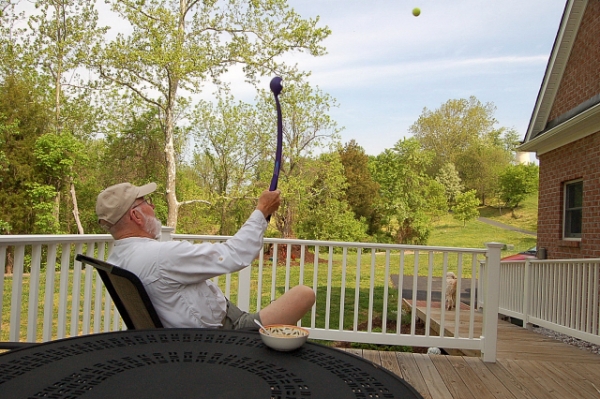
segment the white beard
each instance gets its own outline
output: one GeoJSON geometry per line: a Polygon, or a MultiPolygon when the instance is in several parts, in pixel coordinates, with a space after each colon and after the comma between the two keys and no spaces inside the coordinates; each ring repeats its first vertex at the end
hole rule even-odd
{"type": "Polygon", "coordinates": [[[144,230],[153,237],[158,240],[161,236],[161,232],[162,224],[160,220],[159,220],[155,217],[149,217],[145,215],[144,216],[145,219],[144,224],[144,230]]]}

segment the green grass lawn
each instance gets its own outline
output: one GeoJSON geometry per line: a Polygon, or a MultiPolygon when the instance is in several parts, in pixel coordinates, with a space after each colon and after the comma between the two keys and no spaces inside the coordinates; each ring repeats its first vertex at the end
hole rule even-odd
{"type": "Polygon", "coordinates": [[[496,220],[502,223],[521,228],[533,232],[537,231],[537,224],[538,216],[537,212],[538,208],[538,193],[536,192],[527,197],[518,208],[515,209],[514,213],[505,208],[500,208],[496,206],[480,207],[480,216],[496,220]]]}
{"type": "MultiPolygon", "coordinates": [[[[463,227],[461,222],[457,221],[451,215],[447,215],[434,223],[434,227],[427,245],[457,247],[480,248],[484,247],[486,242],[499,242],[513,246],[513,250],[502,250],[502,257],[526,250],[536,245],[536,236],[529,235],[500,228],[475,220],[469,222],[463,227]]],[[[512,217],[511,211],[506,209],[499,210],[495,207],[488,206],[479,208],[480,216],[494,220],[504,224],[535,232],[537,228],[537,217],[538,197],[536,192],[525,199],[521,205],[515,211],[516,218],[512,217]]]]}

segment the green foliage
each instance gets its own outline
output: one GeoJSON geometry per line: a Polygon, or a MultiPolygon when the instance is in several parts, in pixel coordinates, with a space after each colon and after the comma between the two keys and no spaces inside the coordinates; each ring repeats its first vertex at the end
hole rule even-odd
{"type": "Polygon", "coordinates": [[[322,154],[313,164],[316,178],[304,196],[295,230],[299,238],[338,241],[363,241],[366,237],[366,223],[362,220],[356,220],[353,213],[344,199],[345,180],[342,172],[343,168],[338,153],[322,154]]]}
{"type": "Polygon", "coordinates": [[[501,171],[510,164],[512,157],[512,152],[508,151],[505,141],[500,136],[504,130],[494,130],[477,142],[466,152],[460,155],[458,162],[467,191],[472,189],[477,191],[482,203],[486,204],[486,199],[494,197],[498,191],[499,181],[498,177],[501,171]]]}
{"type": "Polygon", "coordinates": [[[379,193],[382,201],[378,204],[378,210],[382,217],[382,223],[386,228],[389,235],[394,238],[394,242],[405,243],[425,243],[429,232],[428,223],[428,217],[423,210],[427,208],[428,192],[432,178],[427,175],[426,170],[430,166],[433,155],[431,152],[423,150],[415,138],[400,140],[392,150],[388,149],[372,160],[369,165],[373,178],[380,186],[379,193]]]}
{"type": "Polygon", "coordinates": [[[432,111],[425,108],[422,114],[409,130],[419,142],[424,149],[432,151],[434,157],[428,171],[431,176],[439,176],[444,166],[452,163],[455,167],[466,190],[476,190],[482,201],[485,205],[486,198],[493,197],[497,191],[499,172],[511,162],[513,156],[512,152],[517,136],[516,131],[503,128],[495,129],[497,122],[494,117],[495,107],[492,103],[482,103],[472,95],[469,99],[450,100],[441,105],[439,109],[432,111]]]}
{"type": "Polygon", "coordinates": [[[446,214],[448,210],[447,190],[445,186],[436,180],[428,180],[427,185],[425,193],[427,199],[424,210],[435,219],[438,219],[442,216],[446,214]]]}
{"type": "Polygon", "coordinates": [[[55,214],[55,205],[54,201],[57,194],[53,186],[47,185],[42,185],[34,182],[27,191],[30,199],[30,203],[34,211],[35,216],[34,223],[34,234],[60,234],[60,226],[55,214]]]}
{"type": "Polygon", "coordinates": [[[522,163],[517,165],[510,165],[506,167],[499,177],[500,187],[500,198],[509,208],[514,209],[530,194],[537,190],[539,181],[539,167],[534,164],[523,165],[522,163]]]}
{"type": "Polygon", "coordinates": [[[66,176],[70,176],[73,167],[78,158],[85,158],[84,146],[82,142],[76,139],[70,134],[65,133],[61,134],[46,134],[39,137],[36,141],[33,151],[34,156],[37,161],[37,165],[41,173],[51,180],[60,180],[66,176]]]}
{"type": "Polygon", "coordinates": [[[475,190],[470,190],[457,196],[456,203],[452,208],[454,218],[462,222],[464,227],[467,221],[473,220],[479,216],[478,207],[480,203],[477,198],[475,190]]]}
{"type": "Polygon", "coordinates": [[[18,121],[13,121],[13,123],[6,123],[5,118],[0,113],[0,173],[0,184],[3,180],[4,172],[8,171],[10,162],[6,154],[3,149],[6,141],[2,138],[6,135],[10,135],[14,132],[18,132],[18,121]]]}
{"type": "Polygon", "coordinates": [[[105,185],[110,185],[125,181],[135,182],[146,181],[156,181],[164,186],[164,181],[166,177],[163,141],[163,134],[160,124],[161,122],[156,110],[140,107],[142,108],[132,108],[122,116],[123,120],[118,132],[107,134],[101,160],[104,165],[106,177],[105,185]]]}
{"type": "Polygon", "coordinates": [[[343,171],[347,183],[347,187],[345,191],[345,198],[354,213],[356,219],[365,219],[369,224],[368,233],[371,234],[375,233],[380,227],[379,223],[381,218],[374,205],[380,201],[379,196],[379,184],[374,181],[368,166],[369,158],[365,153],[364,149],[352,140],[342,148],[338,150],[344,168],[343,171]]]}
{"type": "Polygon", "coordinates": [[[451,207],[454,205],[456,197],[463,191],[463,186],[458,172],[455,167],[453,163],[447,163],[442,166],[435,179],[438,182],[444,187],[447,204],[451,207]]]}
{"type": "Polygon", "coordinates": [[[192,123],[200,151],[195,152],[193,161],[202,185],[208,192],[208,199],[212,204],[212,211],[218,215],[219,235],[232,235],[243,224],[256,190],[252,183],[260,163],[266,156],[267,144],[270,140],[266,132],[268,130],[260,120],[255,107],[241,102],[235,103],[233,98],[227,91],[223,91],[216,106],[208,102],[199,102],[192,123]]]}
{"type": "Polygon", "coordinates": [[[35,168],[36,162],[33,151],[37,138],[43,134],[47,119],[47,111],[39,101],[40,92],[35,87],[36,80],[25,77],[8,75],[0,83],[0,114],[2,118],[0,122],[0,136],[3,143],[2,148],[5,160],[3,164],[5,170],[1,173],[0,186],[0,219],[11,226],[11,234],[28,234],[34,230],[33,221],[33,214],[26,189],[28,184],[34,182],[44,183],[35,168]]]}

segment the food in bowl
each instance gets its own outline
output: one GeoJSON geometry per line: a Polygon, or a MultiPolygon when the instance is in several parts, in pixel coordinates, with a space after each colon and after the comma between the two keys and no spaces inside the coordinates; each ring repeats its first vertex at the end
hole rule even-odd
{"type": "Polygon", "coordinates": [[[290,351],[301,347],[306,341],[309,335],[309,331],[300,327],[292,325],[267,325],[260,329],[259,331],[261,338],[266,345],[273,349],[281,351],[290,351]]]}

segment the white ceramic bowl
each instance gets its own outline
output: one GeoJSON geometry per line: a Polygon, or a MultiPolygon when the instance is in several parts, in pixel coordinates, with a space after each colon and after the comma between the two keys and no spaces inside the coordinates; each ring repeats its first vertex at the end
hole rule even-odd
{"type": "Polygon", "coordinates": [[[275,350],[282,351],[289,351],[294,350],[302,346],[306,341],[309,335],[309,331],[303,328],[293,325],[288,325],[279,324],[275,325],[268,325],[263,327],[270,333],[270,335],[266,334],[262,327],[259,330],[260,335],[264,344],[275,350]]]}

